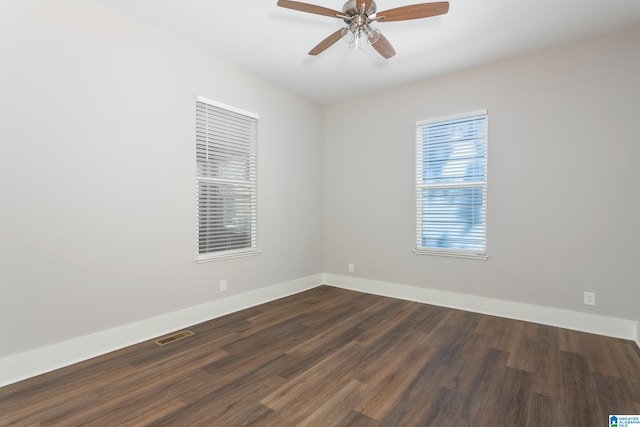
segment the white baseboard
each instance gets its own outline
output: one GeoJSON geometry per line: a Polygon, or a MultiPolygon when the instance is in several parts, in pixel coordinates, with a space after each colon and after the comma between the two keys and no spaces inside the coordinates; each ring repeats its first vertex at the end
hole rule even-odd
{"type": "Polygon", "coordinates": [[[341,275],[323,274],[323,283],[337,287],[384,296],[430,304],[469,311],[542,324],[618,338],[640,342],[640,333],[637,321],[542,306],[470,295],[404,285],[341,275]]]}
{"type": "Polygon", "coordinates": [[[234,312],[316,287],[322,283],[322,275],[318,274],[218,300],[129,324],[10,356],[0,359],[0,386],[11,384],[22,380],[141,342],[187,327],[234,312]]]}
{"type": "Polygon", "coordinates": [[[44,347],[0,359],[0,387],[76,363],[184,328],[234,312],[316,287],[323,284],[368,293],[521,320],[636,341],[640,347],[640,322],[624,319],[515,302],[410,286],[347,276],[328,274],[317,274],[196,306],[44,347]]]}

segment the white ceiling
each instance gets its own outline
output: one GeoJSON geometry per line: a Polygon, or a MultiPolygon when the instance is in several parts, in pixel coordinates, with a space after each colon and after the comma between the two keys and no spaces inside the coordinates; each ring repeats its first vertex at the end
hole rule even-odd
{"type": "MultiPolygon", "coordinates": [[[[148,22],[306,97],[321,103],[329,103],[388,87],[466,68],[634,26],[640,24],[640,0],[450,0],[449,14],[418,20],[374,24],[394,46],[398,55],[388,60],[382,58],[368,45],[365,50],[353,51],[341,40],[315,58],[306,53],[324,38],[345,24],[341,20],[278,7],[275,0],[100,0],[105,4],[118,9],[135,18],[148,22]]],[[[422,1],[377,0],[379,11],[422,1]]],[[[310,3],[342,11],[343,0],[304,0],[310,3]]]]}

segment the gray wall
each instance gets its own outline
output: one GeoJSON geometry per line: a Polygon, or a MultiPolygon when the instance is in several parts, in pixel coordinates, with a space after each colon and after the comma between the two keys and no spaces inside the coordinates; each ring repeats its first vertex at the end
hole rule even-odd
{"type": "Polygon", "coordinates": [[[322,178],[322,112],[319,106],[114,11],[92,0],[69,0],[62,2],[23,0],[0,3],[0,145],[0,192],[2,199],[0,223],[0,357],[248,291],[321,272],[322,178]],[[195,94],[260,114],[258,150],[259,224],[259,256],[196,265],[195,94]],[[220,295],[217,287],[220,279],[228,280],[229,292],[220,295]]]}
{"type": "Polygon", "coordinates": [[[0,358],[57,342],[321,272],[346,274],[348,262],[354,263],[359,277],[576,310],[587,310],[581,303],[583,290],[596,291],[598,304],[587,311],[638,320],[640,289],[635,271],[639,233],[636,163],[640,153],[636,135],[639,113],[640,29],[428,81],[323,108],[92,0],[21,0],[0,3],[0,150],[0,283],[0,358]],[[413,255],[414,225],[413,173],[415,120],[480,109],[489,109],[489,261],[481,261],[413,255]],[[259,143],[259,256],[196,265],[194,95],[200,95],[260,114],[259,143]],[[217,292],[220,279],[228,279],[228,294],[217,292]]]}
{"type": "Polygon", "coordinates": [[[638,177],[640,97],[640,28],[625,32],[394,89],[325,107],[324,272],[347,275],[347,263],[355,263],[355,277],[607,315],[634,320],[639,319],[638,242],[640,238],[638,177]],[[487,108],[489,113],[488,174],[488,261],[413,255],[415,237],[414,162],[415,121],[476,110],[487,108]],[[584,290],[596,292],[596,307],[588,307],[582,304],[584,290]]]}

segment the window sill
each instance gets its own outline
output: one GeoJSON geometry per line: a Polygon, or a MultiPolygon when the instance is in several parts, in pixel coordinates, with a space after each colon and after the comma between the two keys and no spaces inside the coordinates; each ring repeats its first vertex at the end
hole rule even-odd
{"type": "Polygon", "coordinates": [[[465,252],[454,251],[438,250],[418,249],[414,249],[414,253],[417,255],[429,255],[449,257],[462,258],[481,260],[487,260],[488,256],[485,254],[480,254],[465,252]]]}
{"type": "Polygon", "coordinates": [[[255,249],[250,250],[232,251],[217,254],[207,254],[199,255],[195,258],[196,263],[202,263],[223,260],[237,258],[253,256],[259,255],[262,251],[255,249]]]}

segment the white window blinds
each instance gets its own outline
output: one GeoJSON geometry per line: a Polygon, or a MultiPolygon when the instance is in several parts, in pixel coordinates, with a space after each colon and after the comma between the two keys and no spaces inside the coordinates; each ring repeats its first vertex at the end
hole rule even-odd
{"type": "Polygon", "coordinates": [[[257,253],[257,210],[256,169],[257,115],[199,97],[196,104],[197,201],[198,247],[198,261],[253,254],[257,253]]]}
{"type": "Polygon", "coordinates": [[[416,183],[417,229],[416,252],[419,253],[486,258],[487,184],[487,111],[481,111],[460,116],[417,122],[416,127],[416,183]]]}

